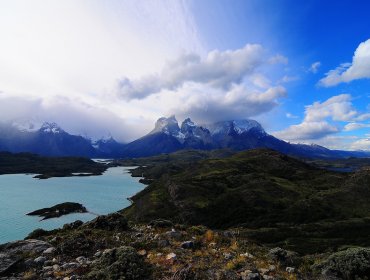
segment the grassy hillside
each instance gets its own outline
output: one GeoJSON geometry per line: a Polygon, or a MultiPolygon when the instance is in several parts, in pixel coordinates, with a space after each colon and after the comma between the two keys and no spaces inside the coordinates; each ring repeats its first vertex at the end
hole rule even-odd
{"type": "MultiPolygon", "coordinates": [[[[155,177],[161,172],[162,176],[133,198],[134,204],[123,212],[131,219],[143,222],[158,218],[166,218],[177,222],[189,224],[201,224],[214,228],[240,227],[258,230],[269,228],[277,229],[281,234],[280,238],[273,237],[273,242],[285,241],[289,234],[280,229],[292,228],[296,230],[297,241],[302,231],[297,230],[298,226],[315,223],[328,223],[370,216],[370,172],[365,170],[352,173],[340,173],[317,168],[295,159],[270,150],[262,149],[243,152],[224,158],[214,158],[191,162],[183,161],[183,169],[177,172],[172,171],[176,163],[168,162],[155,177]],[[167,167],[168,173],[162,170],[167,167]]],[[[145,168],[141,168],[144,174],[153,175],[153,169],[158,169],[160,165],[153,166],[149,165],[145,168]]],[[[329,229],[323,228],[323,235],[330,237],[329,229]]],[[[339,229],[342,224],[335,224],[330,231],[339,229]]],[[[255,231],[250,235],[258,236],[255,231]]],[[[344,243],[339,239],[338,244],[344,243]]],[[[275,236],[277,232],[271,231],[275,236]]]]}

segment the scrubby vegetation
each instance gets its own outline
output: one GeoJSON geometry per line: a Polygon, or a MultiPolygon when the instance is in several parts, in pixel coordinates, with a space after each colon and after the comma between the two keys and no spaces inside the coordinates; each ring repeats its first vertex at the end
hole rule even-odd
{"type": "MultiPolygon", "coordinates": [[[[171,160],[165,163],[152,165],[148,163],[145,167],[141,167],[142,172],[156,180],[140,193],[133,197],[134,204],[122,212],[134,221],[145,222],[155,218],[171,219],[177,222],[193,225],[201,224],[214,228],[243,227],[245,235],[258,241],[276,245],[287,244],[293,249],[303,252],[311,252],[314,244],[319,251],[348,244],[370,245],[366,237],[370,231],[367,220],[370,215],[370,206],[368,202],[370,198],[370,175],[368,171],[362,170],[352,173],[340,173],[317,168],[295,159],[270,150],[254,150],[239,153],[230,157],[205,159],[195,162],[182,161],[183,167],[181,171],[174,173],[171,160]],[[167,168],[168,172],[161,172],[162,176],[155,175],[158,168],[167,168]],[[302,244],[303,239],[308,245],[302,244]]],[[[177,165],[178,159],[172,164],[177,165]]]]}

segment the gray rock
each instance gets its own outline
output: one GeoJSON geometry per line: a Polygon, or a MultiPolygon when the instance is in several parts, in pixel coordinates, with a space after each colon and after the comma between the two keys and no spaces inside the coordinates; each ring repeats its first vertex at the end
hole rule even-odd
{"type": "Polygon", "coordinates": [[[20,258],[16,256],[12,255],[4,254],[0,253],[0,275],[2,275],[9,271],[13,267],[19,262],[20,258]]]}
{"type": "Polygon", "coordinates": [[[295,268],[293,267],[286,267],[286,272],[290,273],[294,273],[295,272],[295,268]]]}
{"type": "Polygon", "coordinates": [[[28,259],[24,261],[24,264],[26,268],[30,268],[35,266],[36,264],[33,259],[28,259]]]}
{"type": "Polygon", "coordinates": [[[194,248],[194,242],[192,241],[186,241],[181,244],[181,248],[186,249],[190,249],[194,248]]]}
{"type": "Polygon", "coordinates": [[[97,251],[94,255],[94,257],[98,258],[99,257],[103,254],[102,253],[101,251],[97,251]]]}
{"type": "Polygon", "coordinates": [[[52,271],[53,271],[53,266],[44,266],[42,270],[45,272],[52,271]]]}
{"type": "Polygon", "coordinates": [[[0,275],[5,275],[15,267],[22,260],[24,255],[30,254],[32,255],[39,254],[51,246],[49,243],[43,241],[30,239],[28,240],[24,240],[12,242],[7,243],[0,245],[0,275]]]}
{"type": "Polygon", "coordinates": [[[43,241],[31,239],[27,240],[23,240],[7,243],[0,245],[0,253],[5,254],[11,254],[34,253],[40,253],[52,246],[48,243],[43,241]]]}
{"type": "Polygon", "coordinates": [[[61,266],[62,269],[64,270],[75,269],[80,267],[80,264],[75,262],[70,262],[72,263],[66,263],[61,266]]]}
{"type": "Polygon", "coordinates": [[[47,249],[43,251],[43,254],[53,254],[56,250],[56,248],[52,247],[51,247],[47,248],[47,249]]]}
{"type": "Polygon", "coordinates": [[[269,269],[263,268],[262,268],[258,270],[261,272],[259,273],[263,274],[263,275],[268,273],[269,271],[269,269]]]}
{"type": "Polygon", "coordinates": [[[177,256],[175,253],[170,253],[166,255],[166,260],[176,260],[177,256]]]}
{"type": "Polygon", "coordinates": [[[78,263],[82,265],[87,263],[88,259],[83,256],[79,256],[81,257],[77,257],[76,260],[78,263]]]}
{"type": "Polygon", "coordinates": [[[41,256],[40,256],[36,258],[35,257],[34,262],[39,265],[43,265],[47,259],[45,258],[47,257],[41,256]]]}
{"type": "Polygon", "coordinates": [[[223,254],[225,259],[227,260],[232,259],[233,255],[231,253],[227,252],[226,252],[223,254]]]}
{"type": "Polygon", "coordinates": [[[53,264],[54,263],[50,260],[46,260],[43,265],[46,266],[52,266],[53,264]]]}
{"type": "Polygon", "coordinates": [[[180,239],[182,237],[182,233],[174,230],[173,228],[171,231],[166,232],[166,234],[169,238],[176,239],[180,239]]]}
{"type": "Polygon", "coordinates": [[[55,264],[52,266],[54,271],[60,271],[60,266],[57,264],[55,264]]]}
{"type": "Polygon", "coordinates": [[[249,273],[246,278],[246,280],[260,280],[260,276],[259,273],[249,273]]]}
{"type": "Polygon", "coordinates": [[[163,248],[163,247],[167,247],[170,246],[170,242],[168,240],[164,239],[161,239],[163,240],[159,240],[157,243],[157,246],[163,248]]]}
{"type": "Polygon", "coordinates": [[[278,247],[271,249],[267,255],[272,261],[279,262],[281,265],[286,266],[295,266],[299,264],[300,263],[300,259],[297,253],[290,251],[288,251],[278,247]]]}

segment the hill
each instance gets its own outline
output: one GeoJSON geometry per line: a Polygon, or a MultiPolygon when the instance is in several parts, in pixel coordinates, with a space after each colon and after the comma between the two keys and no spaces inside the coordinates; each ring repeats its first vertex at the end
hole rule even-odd
{"type": "Polygon", "coordinates": [[[16,174],[23,173],[40,174],[35,177],[40,178],[71,176],[75,173],[83,173],[94,175],[100,175],[107,169],[107,165],[95,162],[89,159],[80,157],[44,157],[29,153],[19,153],[15,154],[7,152],[0,152],[0,174],[16,174]]]}
{"type": "MultiPolygon", "coordinates": [[[[323,228],[322,235],[333,236],[333,229],[347,228],[350,223],[364,229],[364,234],[369,231],[369,226],[364,222],[355,219],[370,217],[370,207],[368,203],[370,196],[370,172],[365,169],[350,173],[342,173],[321,169],[274,151],[263,149],[258,149],[238,153],[228,157],[207,159],[194,162],[183,163],[182,170],[176,171],[177,162],[167,163],[161,168],[156,165],[150,165],[140,168],[142,174],[152,176],[155,180],[145,189],[133,197],[134,204],[122,212],[129,218],[142,223],[157,218],[169,219],[181,223],[194,225],[201,224],[214,228],[243,227],[251,230],[245,233],[256,237],[261,229],[276,229],[271,231],[270,240],[263,240],[267,242],[277,242],[282,241],[295,231],[297,239],[304,232],[298,227],[316,223],[318,228],[323,228]],[[280,238],[275,237],[281,232],[280,238]],[[160,176],[158,170],[163,170],[160,176]],[[343,221],[341,225],[338,221],[343,221]]],[[[311,229],[317,236],[317,231],[311,229]]],[[[342,239],[338,244],[346,241],[342,239]]]]}

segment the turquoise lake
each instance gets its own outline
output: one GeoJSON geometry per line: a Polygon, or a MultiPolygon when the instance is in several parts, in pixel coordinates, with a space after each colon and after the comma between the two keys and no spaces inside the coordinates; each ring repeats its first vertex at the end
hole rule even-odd
{"type": "Polygon", "coordinates": [[[88,221],[96,217],[95,213],[101,215],[117,211],[130,205],[130,203],[127,199],[141,190],[146,186],[138,182],[139,178],[132,177],[128,172],[128,168],[119,167],[110,168],[101,176],[68,177],[54,178],[43,180],[33,178],[34,175],[19,174],[9,175],[0,175],[0,244],[10,241],[22,239],[27,236],[30,232],[37,228],[50,229],[54,229],[76,220],[88,221]],[[75,202],[82,203],[88,210],[94,214],[87,213],[81,214],[71,214],[58,218],[41,221],[39,217],[32,217],[25,214],[38,209],[55,205],[64,202],[75,202]]]}

